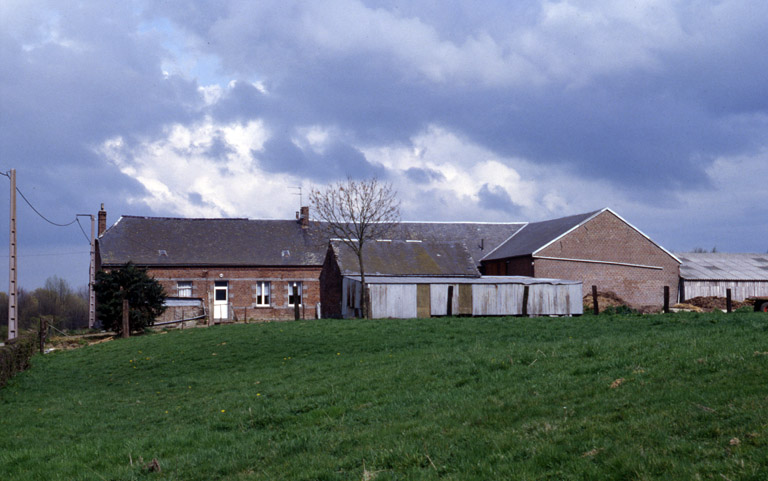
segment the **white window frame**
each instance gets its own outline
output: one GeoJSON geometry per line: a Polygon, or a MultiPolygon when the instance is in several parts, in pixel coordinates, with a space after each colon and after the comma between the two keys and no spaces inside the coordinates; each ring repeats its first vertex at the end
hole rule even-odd
{"type": "Polygon", "coordinates": [[[302,281],[288,281],[288,305],[292,307],[296,305],[290,301],[293,295],[293,288],[296,284],[298,287],[299,307],[303,305],[303,288],[302,281]]]}
{"type": "Polygon", "coordinates": [[[192,293],[193,285],[192,281],[177,281],[177,297],[192,298],[192,293]]]}
{"type": "Polygon", "coordinates": [[[270,281],[257,281],[256,286],[256,306],[263,307],[271,305],[271,285],[270,281]],[[266,302],[264,301],[266,296],[266,302]]]}

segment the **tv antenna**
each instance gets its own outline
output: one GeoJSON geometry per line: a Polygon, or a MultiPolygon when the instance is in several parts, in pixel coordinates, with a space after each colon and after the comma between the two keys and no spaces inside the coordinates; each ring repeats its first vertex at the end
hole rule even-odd
{"type": "Polygon", "coordinates": [[[302,187],[300,186],[293,186],[288,188],[298,190],[298,193],[294,192],[294,195],[298,195],[300,199],[300,203],[299,207],[302,207],[303,205],[303,198],[302,187]]]}

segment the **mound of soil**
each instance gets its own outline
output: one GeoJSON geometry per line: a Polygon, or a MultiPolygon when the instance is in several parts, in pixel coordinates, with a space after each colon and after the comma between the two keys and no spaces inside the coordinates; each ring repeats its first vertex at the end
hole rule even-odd
{"type": "MultiPolygon", "coordinates": [[[[611,291],[598,291],[598,304],[599,312],[603,312],[608,306],[616,307],[628,305],[626,301],[625,301],[615,293],[611,291]]],[[[592,294],[590,293],[583,297],[584,312],[589,313],[593,312],[594,307],[592,294]]]]}
{"type": "MultiPolygon", "coordinates": [[[[715,310],[726,310],[726,297],[706,296],[707,297],[701,296],[686,300],[684,304],[695,306],[705,312],[709,312],[715,310]]],[[[732,311],[744,306],[751,306],[751,304],[747,302],[732,300],[732,311]]],[[[685,308],[685,305],[677,305],[673,307],[685,308]]]]}

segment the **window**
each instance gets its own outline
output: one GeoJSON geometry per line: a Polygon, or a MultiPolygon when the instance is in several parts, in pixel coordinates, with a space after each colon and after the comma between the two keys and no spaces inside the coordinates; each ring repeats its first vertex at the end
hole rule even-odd
{"type": "Polygon", "coordinates": [[[178,281],[177,284],[178,293],[178,297],[192,297],[192,281],[178,281]]]}
{"type": "Polygon", "coordinates": [[[297,304],[301,305],[302,301],[302,282],[293,281],[295,282],[289,282],[289,305],[293,306],[297,304]]]}
{"type": "Polygon", "coordinates": [[[270,305],[270,282],[266,281],[258,281],[256,285],[256,305],[261,306],[266,306],[270,305]]]}
{"type": "Polygon", "coordinates": [[[228,298],[227,294],[228,288],[228,281],[214,281],[214,297],[215,301],[227,302],[228,298]]]}

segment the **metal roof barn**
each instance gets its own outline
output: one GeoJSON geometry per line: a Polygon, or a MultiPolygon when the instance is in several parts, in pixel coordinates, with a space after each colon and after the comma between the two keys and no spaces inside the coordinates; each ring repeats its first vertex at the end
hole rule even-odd
{"type": "Polygon", "coordinates": [[[680,270],[680,294],[681,300],[702,296],[726,297],[726,290],[731,288],[731,296],[733,300],[741,301],[749,297],[768,296],[768,254],[742,253],[680,253],[676,255],[682,262],[680,270]]]}

